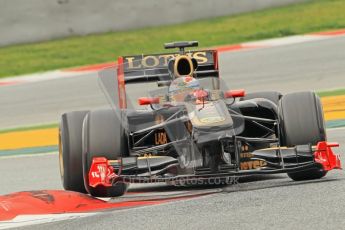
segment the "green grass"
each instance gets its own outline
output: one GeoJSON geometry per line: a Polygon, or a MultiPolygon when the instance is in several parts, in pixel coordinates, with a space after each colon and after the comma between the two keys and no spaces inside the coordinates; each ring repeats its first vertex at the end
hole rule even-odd
{"type": "Polygon", "coordinates": [[[237,43],[247,41],[278,37],[339,28],[345,28],[345,0],[314,0],[309,2],[285,7],[232,16],[215,18],[210,20],[201,20],[183,24],[120,32],[114,32],[97,35],[91,35],[80,37],[74,37],[35,44],[19,45],[0,48],[0,77],[10,76],[70,67],[113,61],[120,55],[126,55],[142,53],[163,52],[162,43],[177,40],[199,40],[202,47],[209,47],[219,45],[237,43]]]}
{"type": "Polygon", "coordinates": [[[345,89],[335,89],[337,90],[326,91],[318,92],[317,94],[321,97],[334,96],[345,95],[345,89]]]}
{"type": "Polygon", "coordinates": [[[55,123],[51,123],[53,124],[47,124],[32,126],[27,126],[14,128],[8,129],[0,130],[0,134],[12,132],[25,131],[33,130],[44,129],[53,128],[57,128],[59,125],[55,123]]]}

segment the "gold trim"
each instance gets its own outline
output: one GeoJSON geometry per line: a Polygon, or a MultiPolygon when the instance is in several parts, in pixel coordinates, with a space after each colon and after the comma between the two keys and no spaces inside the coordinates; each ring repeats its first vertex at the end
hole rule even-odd
{"type": "Polygon", "coordinates": [[[64,175],[64,171],[63,158],[63,149],[61,135],[61,130],[59,130],[59,144],[58,142],[59,149],[58,147],[59,151],[59,163],[60,171],[60,175],[63,179],[64,175]]]}
{"type": "Polygon", "coordinates": [[[193,64],[191,58],[185,55],[179,55],[181,56],[177,56],[175,60],[174,67],[174,74],[178,77],[189,75],[189,76],[193,76],[194,71],[193,68],[193,64]],[[184,75],[180,75],[177,70],[178,64],[180,60],[184,60],[183,59],[187,60],[190,66],[190,72],[188,74],[184,75]]]}

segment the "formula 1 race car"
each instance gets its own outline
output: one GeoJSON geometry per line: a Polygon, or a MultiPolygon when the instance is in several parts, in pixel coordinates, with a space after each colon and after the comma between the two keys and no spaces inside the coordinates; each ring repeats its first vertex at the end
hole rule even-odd
{"type": "Polygon", "coordinates": [[[60,170],[64,189],[86,193],[100,197],[110,197],[124,195],[130,183],[166,182],[172,184],[187,184],[193,181],[208,183],[213,179],[222,179],[258,174],[287,173],[292,180],[305,180],[323,178],[329,170],[341,168],[339,157],[332,152],[331,147],[335,147],[339,144],[327,142],[322,106],[319,97],[313,92],[300,92],[283,95],[278,92],[260,92],[245,94],[245,90],[229,90],[219,74],[217,50],[184,51],[186,47],[198,46],[198,42],[177,42],[164,44],[166,49],[179,48],[178,52],[163,54],[130,56],[120,57],[116,66],[107,68],[99,72],[99,82],[111,105],[109,109],[70,112],[62,115],[59,136],[59,150],[60,170]],[[139,107],[130,98],[137,94],[139,107]]]}

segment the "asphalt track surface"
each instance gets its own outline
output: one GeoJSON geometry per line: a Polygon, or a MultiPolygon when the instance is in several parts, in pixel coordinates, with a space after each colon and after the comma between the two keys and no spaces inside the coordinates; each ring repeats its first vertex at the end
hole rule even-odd
{"type": "MultiPolygon", "coordinates": [[[[305,90],[323,90],[345,87],[345,54],[344,50],[345,36],[335,38],[298,44],[250,50],[244,50],[236,52],[228,52],[220,54],[220,66],[221,76],[230,88],[243,88],[249,91],[276,90],[284,93],[305,90]]],[[[60,79],[8,86],[2,86],[0,90],[0,125],[1,129],[33,124],[56,123],[63,112],[75,110],[92,109],[107,106],[108,104],[97,82],[97,74],[93,73],[77,77],[60,79]]],[[[146,88],[141,85],[136,85],[131,87],[138,97],[146,95],[146,88]]]]}
{"type": "MultiPolygon", "coordinates": [[[[290,179],[284,174],[265,176],[254,176],[244,179],[240,184],[218,187],[219,191],[211,195],[186,200],[151,206],[111,211],[100,213],[95,216],[25,227],[25,229],[48,229],[52,230],[59,229],[344,229],[345,223],[345,213],[344,209],[345,203],[344,193],[345,189],[345,178],[344,171],[336,170],[329,173],[325,178],[313,181],[295,182],[290,179]]],[[[1,159],[0,163],[1,173],[1,194],[20,190],[55,189],[61,189],[58,171],[58,161],[56,153],[52,155],[1,159]]],[[[345,153],[344,128],[328,130],[329,140],[339,142],[342,147],[335,152],[345,153]]],[[[146,185],[144,191],[177,191],[182,189],[180,188],[165,186],[146,185]]],[[[342,162],[344,166],[345,161],[343,156],[342,162]]]]}
{"type": "MultiPolygon", "coordinates": [[[[175,228],[187,229],[317,229],[334,228],[343,229],[345,225],[344,196],[345,186],[344,171],[333,171],[324,179],[307,182],[293,182],[285,175],[250,177],[238,184],[221,187],[218,192],[204,197],[152,206],[105,212],[96,216],[28,227],[26,229],[167,229],[175,228]]],[[[277,90],[285,93],[302,90],[319,90],[345,87],[345,54],[344,49],[345,37],[285,46],[221,54],[220,69],[223,77],[232,88],[245,88],[249,91],[277,90]]],[[[2,128],[40,123],[56,122],[62,112],[73,110],[103,107],[107,104],[97,83],[95,74],[87,76],[10,86],[3,86],[0,90],[0,120],[2,128]]],[[[1,176],[0,181],[0,195],[18,191],[50,189],[61,189],[58,167],[58,159],[57,154],[5,158],[0,159],[1,176]]],[[[342,146],[336,152],[345,153],[345,128],[328,130],[329,141],[338,141],[342,146]]],[[[145,191],[173,191],[180,188],[145,185],[145,191]]],[[[343,153],[342,163],[345,164],[343,153]]]]}

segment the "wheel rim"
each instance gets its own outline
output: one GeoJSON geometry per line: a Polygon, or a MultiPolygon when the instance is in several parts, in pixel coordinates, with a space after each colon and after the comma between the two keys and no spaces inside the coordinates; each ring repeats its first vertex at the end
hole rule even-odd
{"type": "Polygon", "coordinates": [[[59,131],[59,165],[61,178],[63,179],[64,175],[64,171],[63,158],[63,144],[61,138],[61,131],[59,131]]]}

